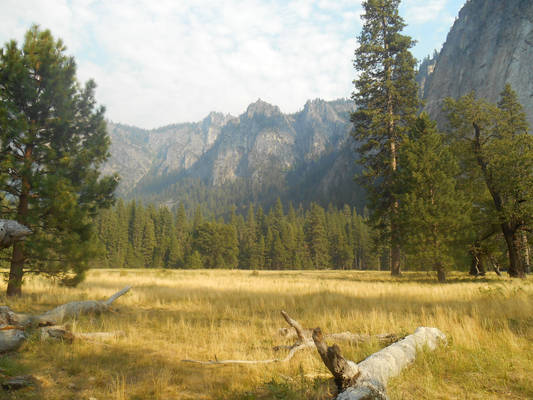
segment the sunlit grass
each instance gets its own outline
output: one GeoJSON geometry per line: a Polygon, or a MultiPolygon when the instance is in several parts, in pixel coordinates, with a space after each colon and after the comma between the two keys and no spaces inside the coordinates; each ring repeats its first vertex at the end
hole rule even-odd
{"type": "MultiPolygon", "coordinates": [[[[408,273],[402,278],[393,279],[385,272],[306,271],[266,272],[205,270],[195,271],[158,270],[92,270],[82,285],[75,289],[61,288],[37,278],[26,281],[24,298],[16,300],[1,300],[17,311],[40,312],[69,301],[106,298],[126,285],[133,285],[132,291],[116,302],[117,313],[81,318],[71,324],[74,331],[84,332],[121,330],[126,335],[106,343],[43,344],[32,339],[9,361],[0,361],[14,369],[29,371],[41,380],[41,389],[17,393],[15,398],[73,399],[331,399],[335,391],[328,374],[315,351],[300,352],[289,363],[254,366],[201,366],[183,363],[181,359],[265,359],[279,356],[271,347],[287,342],[277,335],[278,328],[285,325],[279,310],[285,310],[307,327],[319,326],[326,332],[350,331],[371,334],[390,332],[409,334],[418,326],[434,326],[444,331],[449,337],[448,346],[431,353],[425,353],[403,374],[390,383],[389,391],[392,399],[502,399],[533,399],[533,287],[532,280],[514,281],[505,278],[469,279],[463,274],[453,274],[448,284],[435,284],[435,276],[424,273],[408,273]]],[[[352,359],[359,360],[379,349],[377,342],[355,347],[340,343],[342,351],[352,359]]]]}

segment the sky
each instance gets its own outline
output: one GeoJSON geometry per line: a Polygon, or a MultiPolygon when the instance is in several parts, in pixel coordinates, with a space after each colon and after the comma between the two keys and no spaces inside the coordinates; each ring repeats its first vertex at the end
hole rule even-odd
{"type": "MultiPolygon", "coordinates": [[[[320,98],[328,100],[351,96],[356,72],[353,67],[354,52],[362,25],[360,17],[362,13],[361,0],[59,0],[0,0],[0,45],[14,38],[21,44],[25,31],[34,23],[45,29],[50,29],[55,37],[63,38],[68,53],[76,58],[78,79],[83,82],[93,78],[97,84],[96,95],[97,102],[106,107],[106,117],[113,121],[150,129],[173,123],[202,120],[211,110],[238,115],[259,98],[277,106],[286,113],[299,111],[308,99],[320,98]]],[[[402,0],[400,13],[408,25],[404,31],[418,42],[411,52],[420,60],[442,46],[448,32],[465,0],[402,0]]]]}

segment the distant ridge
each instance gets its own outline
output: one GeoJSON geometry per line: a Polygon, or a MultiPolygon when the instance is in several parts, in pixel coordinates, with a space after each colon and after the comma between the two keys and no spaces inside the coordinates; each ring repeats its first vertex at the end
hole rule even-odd
{"type": "Polygon", "coordinates": [[[175,124],[149,130],[109,122],[108,127],[112,143],[110,160],[105,164],[104,173],[118,172],[122,178],[119,190],[120,196],[174,205],[180,202],[193,204],[202,203],[210,209],[234,203],[244,205],[252,201],[268,206],[279,196],[286,202],[297,203],[315,201],[323,203],[362,205],[362,194],[353,181],[356,170],[353,141],[349,135],[351,128],[350,115],[354,107],[352,101],[345,99],[326,101],[318,99],[308,101],[301,111],[291,114],[283,114],[278,107],[259,99],[248,107],[239,117],[213,112],[200,122],[175,124]]]}

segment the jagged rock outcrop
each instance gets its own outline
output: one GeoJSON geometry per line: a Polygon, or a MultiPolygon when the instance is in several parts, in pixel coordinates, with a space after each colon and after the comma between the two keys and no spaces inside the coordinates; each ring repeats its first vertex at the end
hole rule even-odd
{"type": "Polygon", "coordinates": [[[208,187],[216,188],[235,183],[241,183],[257,194],[264,190],[279,191],[278,195],[293,190],[303,194],[302,189],[312,187],[311,192],[326,194],[338,186],[346,186],[344,181],[351,183],[355,168],[352,140],[349,136],[351,125],[349,116],[354,104],[348,100],[326,101],[318,99],[307,102],[301,111],[293,114],[283,114],[278,107],[259,100],[249,105],[246,111],[237,117],[216,113],[212,113],[201,122],[167,126],[151,131],[109,123],[109,131],[112,143],[111,158],[106,165],[104,173],[117,172],[122,176],[119,193],[123,195],[133,194],[137,197],[150,196],[150,200],[171,204],[176,201],[176,193],[187,189],[176,189],[184,180],[191,179],[202,182],[208,187]],[[318,171],[318,165],[328,165],[327,171],[318,171]]]}
{"type": "Polygon", "coordinates": [[[192,166],[213,144],[216,140],[222,127],[234,117],[212,112],[202,122],[177,124],[151,130],[145,130],[130,126],[108,122],[108,129],[111,140],[110,158],[103,168],[103,174],[109,174],[117,171],[121,177],[121,181],[118,193],[124,195],[132,191],[143,178],[149,175],[159,176],[186,170],[192,166]]]}
{"type": "Polygon", "coordinates": [[[426,79],[423,96],[426,111],[443,126],[445,119],[442,110],[443,99],[447,97],[457,98],[474,90],[478,96],[496,102],[506,83],[511,84],[524,108],[531,126],[533,125],[533,0],[469,0],[460,12],[437,59],[433,72],[426,79]]]}

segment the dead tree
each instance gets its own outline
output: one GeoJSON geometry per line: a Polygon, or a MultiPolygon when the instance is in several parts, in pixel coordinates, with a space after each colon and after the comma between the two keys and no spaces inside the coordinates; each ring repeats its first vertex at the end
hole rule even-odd
{"type": "Polygon", "coordinates": [[[28,337],[28,332],[39,329],[41,339],[53,338],[67,341],[71,341],[75,339],[84,339],[91,340],[112,337],[119,335],[121,333],[113,332],[100,332],[89,334],[78,334],[72,333],[66,326],[59,326],[65,319],[77,317],[81,315],[92,314],[99,314],[110,310],[112,304],[115,300],[129,291],[131,287],[127,286],[106,300],[102,301],[91,300],[72,302],[59,306],[49,311],[39,315],[35,315],[16,313],[6,306],[0,306],[0,353],[17,350],[20,346],[28,337]]]}
{"type": "Polygon", "coordinates": [[[415,360],[417,351],[425,347],[433,351],[440,342],[444,342],[447,337],[439,330],[435,328],[418,327],[414,334],[410,335],[371,355],[359,363],[344,359],[337,345],[327,346],[320,328],[316,328],[313,332],[313,339],[319,354],[326,366],[332,374],[339,391],[336,400],[383,400],[388,399],[386,392],[386,386],[389,379],[399,374],[404,368],[415,360]]]}
{"type": "Polygon", "coordinates": [[[257,360],[211,360],[207,361],[193,360],[183,360],[181,361],[205,365],[248,364],[260,364],[289,361],[297,351],[307,348],[316,347],[323,362],[333,375],[336,384],[339,390],[336,400],[387,400],[386,386],[389,379],[397,375],[415,359],[417,351],[424,347],[434,350],[440,342],[446,342],[446,336],[438,329],[422,327],[416,329],[415,333],[398,341],[398,335],[388,334],[372,336],[354,334],[350,332],[344,332],[339,334],[323,335],[320,327],[313,330],[305,329],[295,320],[290,317],[286,312],[281,311],[286,322],[294,329],[294,333],[286,328],[279,329],[282,336],[295,337],[296,341],[290,346],[275,346],[275,350],[285,349],[289,351],[288,355],[281,359],[257,360]],[[395,342],[358,363],[345,359],[336,344],[330,347],[326,345],[325,338],[337,340],[347,340],[351,342],[359,342],[374,339],[381,341],[395,342]]]}

